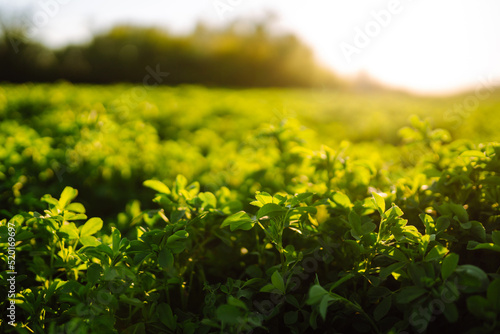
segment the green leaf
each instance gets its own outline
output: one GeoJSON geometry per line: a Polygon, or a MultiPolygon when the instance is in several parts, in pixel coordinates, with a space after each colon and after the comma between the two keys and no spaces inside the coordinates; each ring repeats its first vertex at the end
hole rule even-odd
{"type": "Polygon", "coordinates": [[[146,251],[150,251],[151,247],[146,243],[139,240],[133,240],[131,241],[130,242],[130,248],[128,249],[128,253],[142,252],[146,251]]]}
{"type": "Polygon", "coordinates": [[[115,279],[119,275],[117,269],[114,267],[108,267],[104,269],[103,279],[106,281],[111,281],[115,279]]]}
{"type": "Polygon", "coordinates": [[[315,311],[311,312],[309,318],[309,326],[314,330],[316,330],[318,328],[317,321],[318,313],[315,309],[315,311]]]}
{"type": "Polygon", "coordinates": [[[459,255],[454,253],[449,253],[443,260],[441,267],[441,275],[443,279],[444,280],[445,280],[454,272],[457,267],[459,260],[459,255]]]}
{"type": "Polygon", "coordinates": [[[58,206],[59,205],[59,201],[51,196],[52,195],[46,194],[41,199],[42,202],[45,202],[54,206],[58,206]]]}
{"type": "Polygon", "coordinates": [[[232,305],[225,304],[218,307],[216,311],[216,315],[219,321],[226,324],[235,325],[239,323],[241,318],[243,317],[243,313],[239,308],[232,305]]]}
{"type": "Polygon", "coordinates": [[[403,304],[407,304],[413,301],[419,297],[427,293],[427,290],[421,287],[417,286],[408,286],[401,289],[396,296],[396,299],[398,303],[403,304]]]}
{"type": "Polygon", "coordinates": [[[485,291],[488,285],[489,280],[485,272],[480,268],[473,265],[466,264],[458,266],[455,270],[459,277],[458,283],[461,287],[461,291],[468,293],[472,293],[485,291]]]}
{"type": "Polygon", "coordinates": [[[80,238],[80,242],[85,246],[96,246],[100,245],[100,242],[93,236],[85,236],[80,238]]]}
{"type": "Polygon", "coordinates": [[[415,285],[420,286],[422,286],[422,282],[425,278],[427,275],[422,263],[415,263],[413,262],[408,264],[408,273],[415,285]]]}
{"type": "Polygon", "coordinates": [[[102,272],[103,271],[101,266],[99,264],[95,263],[92,263],[87,269],[87,279],[90,284],[93,285],[98,281],[102,272]]]}
{"type": "Polygon", "coordinates": [[[300,207],[297,207],[293,209],[293,212],[296,213],[301,214],[299,215],[306,214],[316,214],[317,212],[317,208],[309,206],[304,206],[300,207]]]}
{"type": "Polygon", "coordinates": [[[418,246],[419,252],[422,256],[426,253],[428,245],[429,245],[430,241],[430,235],[426,235],[428,234],[422,236],[420,242],[418,246]]]}
{"type": "Polygon", "coordinates": [[[59,203],[60,209],[63,210],[66,206],[68,204],[77,196],[78,192],[77,190],[71,187],[67,186],[67,188],[66,186],[60,196],[59,203]]]}
{"type": "Polygon", "coordinates": [[[285,292],[285,286],[284,281],[282,277],[278,271],[277,270],[272,274],[271,279],[271,281],[274,287],[280,291],[284,294],[285,292]]]}
{"type": "Polygon", "coordinates": [[[472,227],[472,223],[471,222],[468,222],[464,223],[460,223],[461,228],[467,230],[471,228],[472,227]]]}
{"type": "Polygon", "coordinates": [[[268,203],[261,207],[257,213],[257,219],[261,219],[261,218],[266,216],[273,217],[278,215],[284,212],[285,211],[282,207],[277,204],[273,203],[268,203]]]}
{"type": "Polygon", "coordinates": [[[107,255],[111,260],[113,257],[113,253],[111,249],[108,245],[103,244],[99,244],[98,246],[97,244],[96,250],[107,255]]]}
{"type": "MultiPolygon", "coordinates": [[[[290,203],[290,207],[296,207],[301,204],[299,203],[304,203],[307,198],[311,197],[314,193],[302,193],[296,195],[292,197],[289,203],[290,203]]],[[[279,204],[283,204],[286,202],[287,198],[278,194],[274,196],[274,198],[273,202],[279,204]],[[276,199],[280,200],[277,203],[276,199]]]]}
{"type": "Polygon", "coordinates": [[[253,220],[248,216],[248,214],[243,211],[240,211],[226,218],[223,222],[220,227],[223,228],[227,226],[230,226],[231,231],[234,231],[239,229],[244,230],[250,230],[253,226],[255,224],[253,220]]]}
{"type": "Polygon", "coordinates": [[[167,239],[167,245],[171,244],[169,243],[177,242],[178,240],[182,240],[188,238],[189,234],[186,230],[181,230],[177,231],[167,239]]]}
{"type": "Polygon", "coordinates": [[[425,288],[416,286],[406,286],[408,287],[404,287],[396,294],[396,299],[398,303],[405,304],[409,303],[428,292],[425,288]]]}
{"type": "Polygon", "coordinates": [[[205,210],[210,209],[210,208],[215,209],[217,205],[217,200],[214,194],[210,192],[203,192],[198,195],[199,198],[202,202],[202,206],[205,210]]]}
{"type": "Polygon", "coordinates": [[[361,224],[361,220],[359,216],[356,212],[352,211],[348,214],[348,219],[351,226],[352,227],[351,234],[354,238],[359,240],[359,239],[363,234],[361,224]]]}
{"type": "Polygon", "coordinates": [[[354,276],[355,275],[350,273],[346,275],[338,280],[330,287],[329,291],[331,292],[336,288],[345,282],[349,280],[354,277],[354,276]]]}
{"type": "MultiPolygon", "coordinates": [[[[260,207],[261,207],[269,203],[273,203],[273,198],[269,193],[265,192],[257,192],[256,197],[257,201],[261,204],[253,204],[260,207]]],[[[255,203],[254,201],[253,203],[255,203]]]]}
{"type": "Polygon", "coordinates": [[[232,305],[240,308],[246,310],[248,309],[245,303],[242,301],[232,296],[228,296],[228,300],[227,301],[229,305],[232,305]]]}
{"type": "Polygon", "coordinates": [[[178,222],[183,218],[185,214],[185,210],[178,209],[180,210],[173,210],[170,215],[170,222],[172,222],[174,224],[178,222]]]}
{"type": "Polygon", "coordinates": [[[94,218],[89,219],[84,225],[80,227],[80,235],[83,237],[92,235],[102,229],[103,223],[102,219],[94,217],[94,218]]]}
{"type": "Polygon", "coordinates": [[[143,182],[143,184],[144,186],[154,190],[158,192],[158,193],[167,194],[167,195],[172,193],[171,192],[169,188],[163,182],[156,180],[147,180],[143,182]]]}
{"type": "Polygon", "coordinates": [[[404,262],[408,261],[408,259],[404,253],[400,250],[398,248],[392,247],[388,247],[390,248],[382,249],[381,253],[386,256],[390,258],[394,259],[400,262],[404,262]]]}
{"type": "Polygon", "coordinates": [[[340,192],[335,192],[332,197],[332,200],[337,204],[342,207],[346,209],[349,209],[352,205],[351,201],[350,201],[349,197],[344,194],[340,192]]]}
{"type": "Polygon", "coordinates": [[[65,211],[64,214],[65,220],[69,221],[78,220],[86,220],[87,218],[88,217],[84,214],[80,213],[74,213],[69,211],[65,211]]]}
{"type": "Polygon", "coordinates": [[[390,295],[387,297],[383,298],[374,310],[374,318],[376,321],[380,321],[389,311],[391,307],[392,303],[392,299],[390,295]]]}
{"type": "Polygon", "coordinates": [[[468,150],[463,152],[459,155],[462,157],[471,157],[484,158],[485,156],[486,155],[482,152],[477,150],[468,150]]]}
{"type": "Polygon", "coordinates": [[[184,195],[186,199],[190,200],[197,196],[199,192],[200,188],[200,186],[199,182],[195,181],[196,182],[193,182],[186,187],[185,191],[183,191],[184,195]]]}
{"type": "Polygon", "coordinates": [[[373,201],[375,205],[378,209],[382,216],[384,216],[383,215],[385,211],[385,201],[383,197],[377,193],[373,192],[372,191],[373,201]]]}
{"type": "Polygon", "coordinates": [[[366,296],[367,296],[371,303],[377,301],[382,298],[389,296],[392,292],[391,290],[385,287],[381,286],[375,286],[375,285],[368,288],[366,296]]]}
{"type": "Polygon", "coordinates": [[[364,235],[368,234],[376,230],[377,225],[371,222],[365,222],[361,227],[361,231],[363,235],[364,235]]]}
{"type": "Polygon", "coordinates": [[[500,176],[487,176],[483,181],[484,185],[485,184],[496,186],[500,186],[500,176]]]}
{"type": "Polygon", "coordinates": [[[396,205],[394,205],[385,212],[385,216],[389,218],[396,218],[401,216],[404,214],[402,210],[396,205]]]}
{"type": "Polygon", "coordinates": [[[436,222],[436,234],[444,231],[449,227],[450,223],[450,221],[448,217],[447,217],[442,216],[438,218],[436,222]]]}
{"type": "Polygon", "coordinates": [[[331,296],[327,295],[325,295],[321,300],[320,304],[319,305],[319,311],[323,321],[325,321],[328,307],[330,301],[334,300],[331,296]]]}
{"type": "Polygon", "coordinates": [[[114,254],[116,254],[118,253],[120,248],[121,234],[119,230],[115,227],[112,227],[112,249],[114,254]]]}
{"type": "Polygon", "coordinates": [[[295,195],[295,197],[299,202],[303,202],[306,199],[314,195],[312,194],[314,193],[308,192],[304,193],[302,193],[295,195]]]}
{"type": "Polygon", "coordinates": [[[172,235],[168,237],[166,246],[171,249],[174,254],[177,254],[181,252],[185,249],[185,242],[189,235],[188,231],[182,230],[181,230],[176,232],[172,235]]]}
{"type": "Polygon", "coordinates": [[[59,232],[64,233],[68,235],[68,239],[75,239],[79,238],[79,233],[78,229],[74,223],[70,223],[63,225],[59,230],[59,232]]]}
{"type": "Polygon", "coordinates": [[[267,284],[263,286],[259,291],[260,292],[272,292],[276,290],[275,286],[272,284],[267,284]]]}
{"type": "Polygon", "coordinates": [[[453,213],[456,215],[460,222],[464,224],[468,222],[469,218],[468,214],[465,208],[461,205],[452,203],[448,203],[449,206],[453,213]]]}
{"type": "Polygon", "coordinates": [[[487,312],[488,302],[485,298],[479,295],[474,295],[467,298],[467,308],[469,312],[478,318],[482,319],[487,312]]]}
{"type": "Polygon", "coordinates": [[[455,304],[453,303],[446,303],[445,302],[444,307],[445,305],[444,314],[447,320],[451,323],[455,323],[458,321],[459,315],[458,310],[455,304]]]}
{"type": "Polygon", "coordinates": [[[467,245],[467,249],[470,250],[475,250],[484,249],[500,252],[500,245],[499,245],[492,243],[479,243],[476,241],[470,240],[467,245]]]}
{"type": "Polygon", "coordinates": [[[251,285],[259,283],[260,283],[264,280],[261,278],[257,278],[257,277],[255,278],[251,278],[253,279],[246,280],[242,286],[242,288],[244,288],[251,285]]]}
{"type": "MultiPolygon", "coordinates": [[[[183,325],[183,334],[196,334],[199,327],[199,324],[198,324],[194,322],[184,322],[183,325]]],[[[249,321],[250,323],[250,320],[249,321]]]]}
{"type": "Polygon", "coordinates": [[[486,240],[486,232],[484,227],[481,222],[475,221],[471,221],[471,230],[470,228],[471,237],[481,242],[485,242],[486,240]]]}
{"type": "Polygon", "coordinates": [[[493,308],[496,312],[500,312],[500,278],[497,278],[491,282],[488,287],[487,292],[487,299],[489,303],[493,308]]]}
{"type": "Polygon", "coordinates": [[[404,267],[405,265],[405,263],[399,262],[392,264],[380,270],[380,275],[379,275],[382,280],[384,280],[390,275],[398,271],[404,267]]]}
{"type": "Polygon", "coordinates": [[[172,252],[167,248],[163,248],[160,252],[158,256],[158,262],[160,266],[164,269],[172,268],[174,262],[174,258],[172,252]]]}
{"type": "Polygon", "coordinates": [[[164,303],[160,303],[157,308],[157,313],[158,317],[162,323],[168,327],[172,331],[176,329],[177,325],[177,316],[173,314],[171,307],[168,304],[164,303]]]}
{"type": "Polygon", "coordinates": [[[54,281],[49,287],[46,291],[45,294],[44,299],[47,304],[49,302],[51,298],[54,294],[57,289],[60,282],[56,281],[54,281]]]}
{"type": "Polygon", "coordinates": [[[421,220],[424,224],[425,228],[425,233],[427,234],[431,234],[435,233],[435,226],[434,221],[431,216],[430,216],[426,214],[420,214],[419,216],[421,220]]]}
{"type": "Polygon", "coordinates": [[[126,304],[138,307],[142,307],[144,304],[142,301],[137,298],[133,298],[129,297],[124,294],[121,294],[119,298],[120,301],[126,304]]]}
{"type": "Polygon", "coordinates": [[[187,185],[187,180],[185,176],[181,174],[180,174],[176,176],[176,179],[174,185],[174,191],[176,194],[180,194],[183,189],[184,191],[187,185]]]}
{"type": "Polygon", "coordinates": [[[85,208],[82,203],[78,203],[74,202],[76,203],[70,203],[70,204],[66,206],[66,210],[75,212],[80,213],[84,213],[86,212],[85,208]]]}
{"type": "Polygon", "coordinates": [[[426,256],[425,255],[424,261],[431,261],[443,258],[449,250],[445,247],[440,244],[437,244],[430,250],[426,256]]]}
{"type": "Polygon", "coordinates": [[[492,241],[493,239],[494,244],[500,246],[500,231],[492,231],[491,235],[492,237],[492,241]]]}
{"type": "Polygon", "coordinates": [[[319,285],[315,285],[310,288],[309,293],[309,297],[306,303],[309,305],[312,305],[317,304],[322,300],[323,296],[328,295],[328,291],[327,291],[322,287],[319,285]]]}
{"type": "Polygon", "coordinates": [[[458,283],[457,281],[447,280],[442,286],[440,294],[441,298],[447,303],[454,302],[458,300],[460,296],[460,292],[457,287],[456,283],[458,283]]]}
{"type": "Polygon", "coordinates": [[[19,233],[17,233],[15,239],[16,237],[16,242],[32,239],[34,237],[34,233],[33,233],[30,231],[23,231],[19,233]]]}
{"type": "Polygon", "coordinates": [[[291,294],[287,294],[286,297],[286,302],[298,309],[302,308],[301,307],[299,302],[296,297],[291,294]]]}

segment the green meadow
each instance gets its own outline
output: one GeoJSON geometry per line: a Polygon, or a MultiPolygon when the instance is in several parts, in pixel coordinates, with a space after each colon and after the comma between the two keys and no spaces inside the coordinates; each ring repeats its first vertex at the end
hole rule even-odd
{"type": "MultiPolygon", "coordinates": [[[[55,84],[0,85],[0,243],[2,294],[9,295],[8,271],[16,270],[15,294],[17,327],[8,326],[8,317],[0,320],[6,333],[324,333],[327,329],[340,333],[441,333],[446,330],[466,333],[497,333],[500,329],[500,130],[500,92],[486,89],[445,97],[426,97],[373,88],[306,89],[276,88],[228,89],[186,85],[172,87],[139,85],[75,85],[63,82],[55,84]],[[15,258],[9,251],[11,242],[15,243],[15,258]]],[[[3,311],[9,307],[9,299],[0,302],[3,311]]]]}

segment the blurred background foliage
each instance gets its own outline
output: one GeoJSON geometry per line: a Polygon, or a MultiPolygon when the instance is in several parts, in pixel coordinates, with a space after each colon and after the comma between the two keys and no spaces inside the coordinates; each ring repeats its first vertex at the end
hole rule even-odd
{"type": "MultiPolygon", "coordinates": [[[[500,121],[495,111],[500,104],[500,96],[496,92],[478,108],[465,114],[453,114],[452,106],[463,102],[464,96],[425,98],[388,91],[375,93],[368,91],[319,89],[261,88],[237,89],[204,87],[191,85],[147,87],[129,84],[103,86],[89,85],[27,83],[23,84],[4,84],[0,89],[0,203],[4,215],[20,210],[32,210],[40,204],[38,200],[44,193],[59,193],[67,184],[79,189],[81,200],[92,214],[106,217],[120,211],[131,201],[137,199],[149,204],[150,192],[141,185],[143,181],[152,178],[169,181],[181,173],[191,180],[199,180],[203,191],[214,191],[222,187],[238,190],[239,201],[245,202],[258,190],[273,193],[284,189],[291,193],[313,189],[316,182],[310,177],[333,179],[334,175],[315,174],[310,167],[303,168],[303,161],[315,162],[330,170],[329,159],[343,161],[338,180],[353,198],[366,195],[369,184],[382,188],[395,182],[394,176],[408,174],[430,152],[424,138],[416,137],[407,130],[398,130],[410,124],[410,115],[429,120],[430,126],[444,129],[443,141],[457,139],[476,143],[496,140],[500,121]],[[332,154],[323,144],[335,148],[332,154]],[[137,88],[143,89],[142,95],[135,94],[137,88]],[[414,140],[426,145],[413,145],[414,140]]],[[[315,189],[321,193],[327,189],[315,189]]]]}
{"type": "Polygon", "coordinates": [[[266,18],[256,21],[236,21],[218,29],[199,23],[191,33],[183,35],[176,35],[160,28],[121,25],[94,36],[90,42],[84,45],[69,45],[61,49],[53,50],[27,38],[28,32],[21,26],[14,23],[3,26],[0,47],[0,81],[19,82],[50,82],[58,80],[65,80],[77,83],[95,83],[104,84],[120,82],[143,82],[148,67],[170,73],[162,79],[161,84],[201,84],[210,86],[259,87],[273,86],[288,87],[338,86],[342,83],[335,75],[318,65],[310,48],[294,35],[289,33],[277,33],[270,29],[272,18],[266,18]]]}

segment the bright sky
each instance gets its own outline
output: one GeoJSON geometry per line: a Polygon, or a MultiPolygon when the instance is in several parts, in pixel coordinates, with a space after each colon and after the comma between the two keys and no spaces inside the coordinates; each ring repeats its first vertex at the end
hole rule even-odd
{"type": "Polygon", "coordinates": [[[198,20],[213,24],[223,24],[240,17],[263,17],[270,10],[277,15],[276,27],[294,32],[313,48],[321,62],[341,75],[353,76],[362,71],[386,84],[424,93],[439,93],[500,83],[500,1],[496,0],[276,0],[181,0],[25,0],[0,0],[0,12],[4,15],[25,9],[31,10],[25,17],[26,24],[35,27],[31,37],[56,47],[71,42],[75,43],[88,40],[93,34],[118,23],[132,23],[163,26],[175,32],[186,32],[193,28],[198,20]]]}

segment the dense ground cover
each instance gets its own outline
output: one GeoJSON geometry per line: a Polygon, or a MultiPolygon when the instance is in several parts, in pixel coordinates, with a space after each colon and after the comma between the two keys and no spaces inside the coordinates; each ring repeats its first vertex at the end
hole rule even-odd
{"type": "MultiPolygon", "coordinates": [[[[9,232],[16,237],[16,319],[18,332],[53,333],[130,333],[289,332],[294,333],[325,332],[436,333],[450,330],[474,333],[494,333],[500,331],[500,206],[500,144],[496,143],[500,117],[494,113],[500,104],[497,93],[472,108],[464,104],[469,95],[445,98],[421,98],[393,92],[259,89],[246,90],[208,89],[192,86],[169,88],[121,86],[80,86],[62,85],[3,85],[0,91],[0,194],[1,216],[2,296],[9,292],[9,232]]],[[[0,304],[4,311],[11,303],[5,297],[0,304]]],[[[1,328],[11,329],[3,316],[1,328]]]]}

